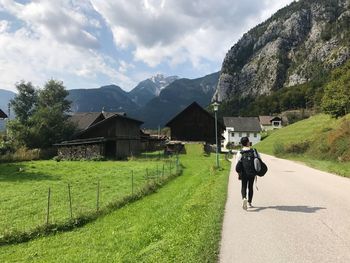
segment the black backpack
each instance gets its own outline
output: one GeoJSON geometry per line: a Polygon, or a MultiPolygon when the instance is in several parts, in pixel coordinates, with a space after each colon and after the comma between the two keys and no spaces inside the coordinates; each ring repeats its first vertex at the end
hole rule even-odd
{"type": "Polygon", "coordinates": [[[242,157],[239,163],[239,166],[237,163],[236,170],[238,173],[243,173],[247,176],[252,177],[256,175],[261,177],[265,175],[268,170],[267,166],[266,165],[259,157],[256,150],[255,149],[251,149],[247,151],[241,151],[241,155],[242,157]],[[241,171],[237,171],[238,169],[241,171]]]}
{"type": "Polygon", "coordinates": [[[243,150],[239,153],[241,153],[241,160],[243,171],[242,171],[244,175],[249,177],[253,177],[258,174],[257,173],[255,169],[254,162],[255,157],[254,150],[252,149],[244,151],[243,150]]]}

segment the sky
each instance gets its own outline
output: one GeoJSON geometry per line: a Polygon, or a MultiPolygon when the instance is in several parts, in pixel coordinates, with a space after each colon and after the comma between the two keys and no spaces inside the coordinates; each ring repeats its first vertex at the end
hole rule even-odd
{"type": "Polygon", "coordinates": [[[63,81],[67,89],[86,88],[97,88],[103,85],[116,84],[128,92],[139,82],[156,74],[173,75],[189,78],[197,78],[220,70],[222,62],[228,50],[251,28],[269,18],[274,12],[292,2],[292,0],[32,0],[0,0],[0,88],[15,91],[15,83],[22,80],[31,82],[38,87],[42,87],[46,81],[52,78],[63,81]]]}

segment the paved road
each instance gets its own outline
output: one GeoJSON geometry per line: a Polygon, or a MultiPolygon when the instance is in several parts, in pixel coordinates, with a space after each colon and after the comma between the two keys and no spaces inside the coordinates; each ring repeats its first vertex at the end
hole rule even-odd
{"type": "Polygon", "coordinates": [[[339,262],[346,263],[350,262],[350,179],[337,176],[310,168],[300,164],[266,155],[262,155],[263,160],[267,163],[269,170],[265,177],[258,180],[259,191],[255,191],[253,202],[254,207],[245,212],[242,208],[240,193],[240,183],[232,166],[229,184],[229,193],[225,211],[220,256],[220,262],[236,262],[243,263],[266,262],[270,263],[275,262],[295,262],[299,263],[308,262],[339,262]]]}

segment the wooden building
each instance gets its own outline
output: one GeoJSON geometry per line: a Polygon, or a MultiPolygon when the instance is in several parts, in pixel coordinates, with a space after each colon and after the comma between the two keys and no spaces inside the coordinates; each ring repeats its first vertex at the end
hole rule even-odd
{"type": "Polygon", "coordinates": [[[83,158],[90,159],[101,156],[110,158],[123,159],[129,156],[137,155],[141,152],[140,125],[144,122],[127,117],[118,113],[110,114],[106,114],[102,113],[79,113],[71,117],[71,121],[77,125],[79,132],[75,134],[73,140],[67,141],[57,144],[59,156],[66,159],[78,159],[83,158]]]}
{"type": "MultiPolygon", "coordinates": [[[[188,141],[198,141],[205,142],[213,144],[216,142],[215,135],[215,118],[208,112],[204,109],[203,109],[198,103],[194,102],[186,108],[167,123],[166,126],[171,129],[171,140],[188,141]]],[[[220,144],[221,135],[225,129],[225,127],[222,123],[218,122],[218,141],[220,144]]]]}

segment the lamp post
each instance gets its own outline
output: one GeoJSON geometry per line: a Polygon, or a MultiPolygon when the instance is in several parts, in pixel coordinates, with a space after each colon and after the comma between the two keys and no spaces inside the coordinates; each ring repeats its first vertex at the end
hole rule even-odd
{"type": "Polygon", "coordinates": [[[212,105],[215,113],[215,131],[216,147],[216,167],[219,168],[219,157],[218,148],[219,150],[218,143],[218,135],[217,118],[217,114],[219,106],[219,103],[215,101],[212,105]]]}

